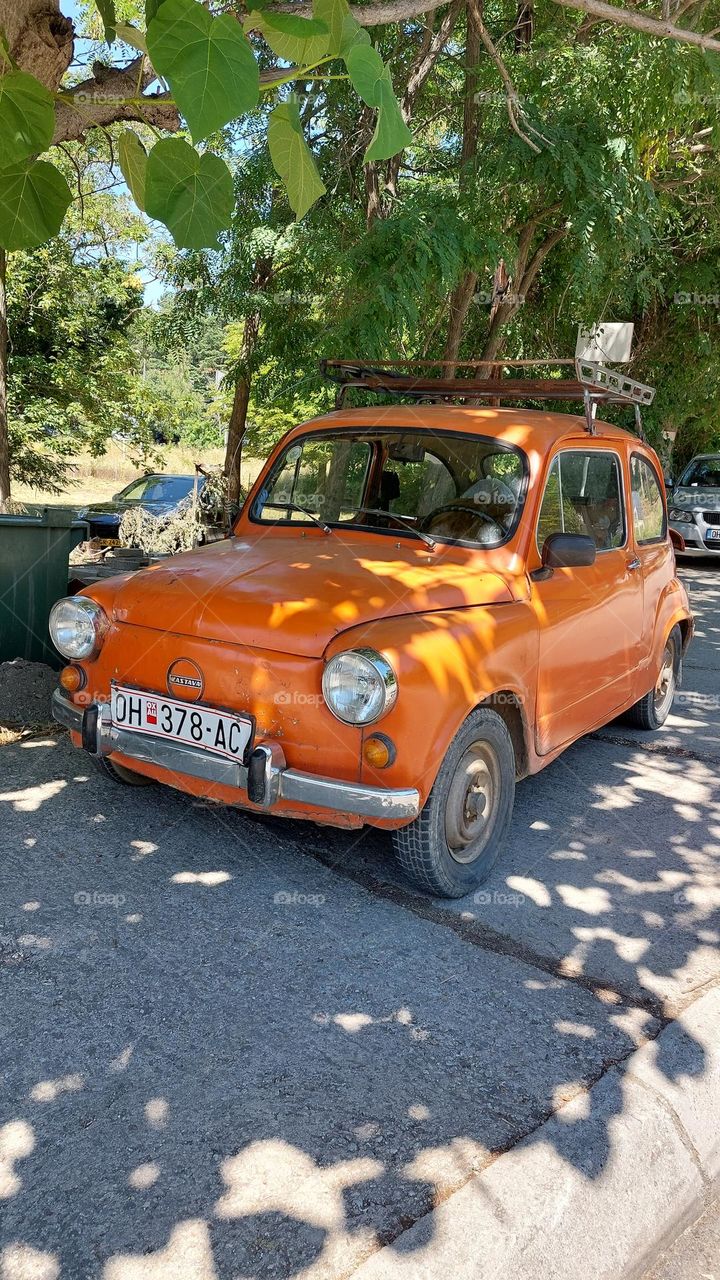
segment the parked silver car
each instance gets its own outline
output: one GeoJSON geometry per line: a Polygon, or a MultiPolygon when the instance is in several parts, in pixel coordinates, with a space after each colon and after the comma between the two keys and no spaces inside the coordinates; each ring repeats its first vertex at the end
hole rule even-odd
{"type": "Polygon", "coordinates": [[[702,454],[693,458],[672,488],[668,496],[670,526],[682,536],[686,545],[685,554],[694,555],[720,554],[720,454],[702,454]]]}

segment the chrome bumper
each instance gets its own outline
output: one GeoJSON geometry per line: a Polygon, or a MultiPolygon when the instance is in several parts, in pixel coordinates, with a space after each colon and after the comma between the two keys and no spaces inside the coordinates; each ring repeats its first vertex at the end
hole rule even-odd
{"type": "Polygon", "coordinates": [[[278,743],[261,744],[253,751],[248,767],[194,747],[123,729],[112,724],[109,704],[93,704],[85,709],[77,707],[58,690],[54,691],[52,701],[53,716],[63,726],[81,735],[84,747],[92,754],[103,756],[117,751],[129,758],[153,764],[170,771],[218,783],[240,791],[254,804],[270,809],[279,799],[361,817],[412,820],[420,810],[419,793],[415,788],[388,789],[308,774],[287,767],[281,747],[278,743]]]}

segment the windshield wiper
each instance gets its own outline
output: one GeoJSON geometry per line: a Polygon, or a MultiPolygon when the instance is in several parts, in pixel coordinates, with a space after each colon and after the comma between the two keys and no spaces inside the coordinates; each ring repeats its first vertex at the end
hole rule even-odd
{"type": "Polygon", "coordinates": [[[434,550],[437,545],[436,540],[426,533],[417,528],[412,522],[411,518],[398,515],[392,512],[376,509],[364,507],[355,508],[356,514],[368,514],[378,516],[387,517],[399,523],[402,528],[413,534],[424,542],[430,549],[434,550]]]}
{"type": "Polygon", "coordinates": [[[330,526],[323,522],[309,510],[298,504],[293,502],[278,502],[268,501],[267,506],[272,507],[300,512],[316,524],[325,534],[329,535],[333,532],[330,526]]]}

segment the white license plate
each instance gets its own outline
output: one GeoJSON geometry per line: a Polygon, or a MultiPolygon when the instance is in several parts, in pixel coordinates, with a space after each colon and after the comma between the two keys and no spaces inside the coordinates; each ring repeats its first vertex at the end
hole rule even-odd
{"type": "Polygon", "coordinates": [[[720,541],[720,527],[716,528],[711,528],[706,531],[706,536],[707,540],[714,541],[720,541]]]}
{"type": "Polygon", "coordinates": [[[165,696],[113,684],[111,695],[111,716],[113,725],[128,731],[141,733],[193,746],[242,763],[253,735],[254,725],[252,719],[193,703],[187,703],[165,696]]]}

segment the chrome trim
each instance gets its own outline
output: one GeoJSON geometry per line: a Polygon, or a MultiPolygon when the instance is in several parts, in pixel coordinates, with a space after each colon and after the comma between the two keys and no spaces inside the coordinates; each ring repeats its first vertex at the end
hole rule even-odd
{"type": "Polygon", "coordinates": [[[342,723],[357,727],[365,727],[376,723],[386,715],[396,703],[398,692],[398,680],[393,667],[381,653],[369,647],[359,647],[348,650],[343,650],[330,658],[323,671],[322,680],[323,698],[330,712],[342,723]],[[385,699],[382,709],[372,720],[359,721],[346,719],[338,714],[326,694],[325,685],[327,673],[333,661],[347,656],[356,653],[373,667],[382,680],[385,691],[385,699]]]}
{"type": "MultiPolygon", "coordinates": [[[[282,749],[278,743],[260,744],[265,755],[266,806],[270,809],[279,799],[361,817],[411,820],[418,815],[420,808],[419,792],[414,788],[389,789],[309,774],[285,766],[282,749]]],[[[186,744],[175,743],[111,725],[109,703],[98,705],[97,754],[104,755],[119,752],[131,759],[136,759],[181,774],[225,785],[247,793],[247,770],[245,766],[186,744]]],[[[76,706],[57,689],[52,696],[53,717],[67,728],[80,732],[84,710],[76,706]]],[[[238,798],[238,803],[247,802],[247,794],[238,798]]]]}
{"type": "Polygon", "coordinates": [[[83,713],[83,709],[77,707],[63,695],[60,689],[55,689],[52,694],[51,707],[53,718],[64,727],[77,733],[81,732],[83,713]]]}

